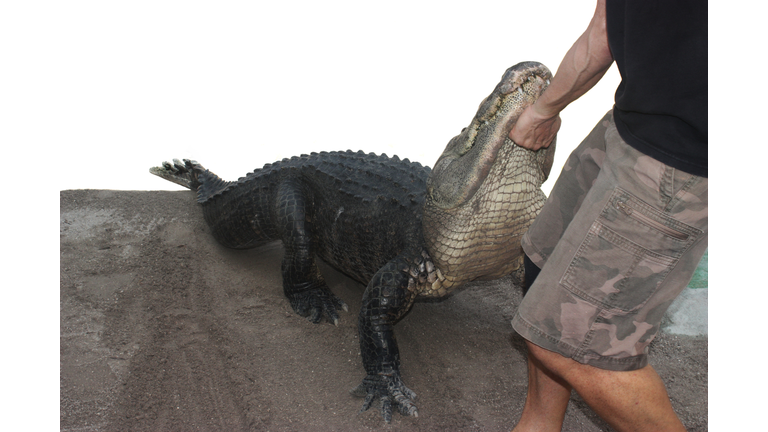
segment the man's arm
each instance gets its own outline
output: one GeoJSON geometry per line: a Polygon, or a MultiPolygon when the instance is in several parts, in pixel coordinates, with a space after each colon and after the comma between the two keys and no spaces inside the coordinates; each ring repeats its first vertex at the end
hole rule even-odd
{"type": "Polygon", "coordinates": [[[587,29],[567,52],[549,86],[535,103],[524,111],[510,132],[509,137],[518,145],[533,150],[549,146],[559,130],[561,122],[559,114],[565,107],[592,88],[602,77],[614,61],[609,48],[606,26],[605,0],[598,0],[595,13],[587,29]]]}

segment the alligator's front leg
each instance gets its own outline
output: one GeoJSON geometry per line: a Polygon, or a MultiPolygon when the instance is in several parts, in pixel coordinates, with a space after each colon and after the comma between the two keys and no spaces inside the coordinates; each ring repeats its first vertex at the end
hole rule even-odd
{"type": "MultiPolygon", "coordinates": [[[[417,395],[403,384],[400,374],[399,352],[392,327],[410,310],[417,293],[416,286],[418,275],[412,277],[414,262],[401,255],[388,263],[377,272],[366,289],[359,318],[359,329],[362,359],[367,375],[359,386],[351,391],[353,395],[365,398],[361,412],[367,410],[376,399],[381,399],[381,412],[386,422],[390,422],[393,408],[397,408],[403,415],[418,415],[417,409],[413,401],[417,395]]],[[[417,260],[422,258],[413,256],[417,260]]]]}
{"type": "Polygon", "coordinates": [[[331,292],[319,271],[316,264],[312,238],[313,233],[311,222],[307,219],[306,197],[298,181],[286,178],[280,185],[277,194],[277,211],[276,218],[285,251],[282,266],[284,292],[295,312],[317,324],[325,313],[330,321],[337,325],[339,319],[337,308],[348,310],[348,306],[331,292]]]}

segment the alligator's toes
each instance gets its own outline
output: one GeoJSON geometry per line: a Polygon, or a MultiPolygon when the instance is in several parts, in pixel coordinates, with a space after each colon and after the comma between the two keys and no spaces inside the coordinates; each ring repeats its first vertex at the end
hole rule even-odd
{"type": "Polygon", "coordinates": [[[329,319],[334,325],[338,325],[339,317],[337,310],[344,309],[345,311],[349,308],[345,309],[346,305],[343,301],[334,295],[330,293],[330,297],[323,299],[323,308],[325,313],[329,318],[329,319]]]}
{"type": "Polygon", "coordinates": [[[395,391],[393,395],[398,407],[401,414],[405,416],[411,415],[418,418],[418,411],[416,406],[412,400],[416,397],[415,393],[404,387],[405,390],[410,393],[410,396],[406,396],[403,391],[395,391]]]}
{"type": "Polygon", "coordinates": [[[182,162],[178,159],[173,159],[173,165],[176,172],[180,173],[184,173],[188,172],[187,166],[182,162]]]}
{"type": "Polygon", "coordinates": [[[382,401],[381,409],[381,413],[383,418],[386,423],[390,423],[391,422],[392,414],[392,403],[390,399],[385,397],[382,401]]]}
{"type": "Polygon", "coordinates": [[[311,309],[308,319],[314,323],[318,323],[322,320],[323,316],[327,317],[329,322],[330,322],[337,326],[340,318],[337,312],[335,297],[331,293],[329,297],[323,295],[313,298],[311,309]]]}
{"type": "Polygon", "coordinates": [[[308,318],[309,321],[316,324],[319,323],[323,315],[323,312],[321,308],[317,307],[316,307],[311,310],[311,313],[308,318]]]}
{"type": "Polygon", "coordinates": [[[371,393],[366,395],[362,406],[360,411],[361,413],[367,411],[371,406],[375,399],[376,399],[375,394],[371,393]]]}
{"type": "Polygon", "coordinates": [[[397,399],[398,395],[402,395],[403,400],[413,400],[417,398],[417,396],[415,392],[408,388],[400,381],[399,385],[395,391],[395,395],[397,399]]]}
{"type": "Polygon", "coordinates": [[[289,301],[292,308],[297,315],[304,317],[309,317],[311,312],[310,304],[308,300],[302,296],[298,295],[293,295],[295,296],[289,297],[289,301]]]}
{"type": "Polygon", "coordinates": [[[188,159],[183,159],[184,164],[186,168],[190,171],[192,171],[196,168],[203,170],[204,170],[204,166],[203,168],[197,161],[188,159]]]}
{"type": "Polygon", "coordinates": [[[397,408],[401,415],[418,417],[418,412],[416,406],[412,401],[407,399],[399,400],[395,397],[393,402],[392,399],[387,398],[382,401],[382,405],[381,412],[385,422],[390,423],[392,415],[392,407],[393,403],[397,408]]]}
{"type": "Polygon", "coordinates": [[[297,314],[306,318],[313,323],[320,323],[325,315],[329,321],[337,326],[340,318],[337,312],[338,309],[342,309],[348,312],[348,308],[344,301],[335,296],[327,287],[319,287],[295,293],[288,296],[292,307],[297,314]]]}
{"type": "Polygon", "coordinates": [[[333,305],[336,310],[341,309],[346,312],[350,311],[348,306],[343,300],[339,298],[334,295],[333,298],[333,305]]]}
{"type": "Polygon", "coordinates": [[[381,414],[386,423],[390,423],[393,410],[396,408],[401,415],[418,417],[418,409],[413,401],[416,397],[416,394],[405,386],[399,378],[399,375],[391,376],[380,375],[380,376],[368,375],[360,385],[349,392],[354,396],[365,398],[360,412],[364,412],[370,408],[374,401],[379,401],[381,414]]]}
{"type": "Polygon", "coordinates": [[[363,382],[351,390],[350,389],[350,394],[356,397],[361,398],[369,396],[371,397],[371,401],[370,400],[366,407],[364,402],[364,408],[360,411],[366,411],[370,406],[370,401],[372,403],[373,394],[367,391],[367,387],[365,384],[365,380],[363,382]]]}
{"type": "Polygon", "coordinates": [[[162,164],[162,168],[167,172],[173,173],[177,173],[177,170],[174,165],[169,162],[165,161],[162,164]]]}

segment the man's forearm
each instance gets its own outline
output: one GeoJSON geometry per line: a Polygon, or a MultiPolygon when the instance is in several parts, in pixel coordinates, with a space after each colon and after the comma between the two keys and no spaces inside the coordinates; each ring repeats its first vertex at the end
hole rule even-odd
{"type": "Polygon", "coordinates": [[[569,104],[591,89],[602,77],[613,62],[607,39],[605,0],[598,0],[596,10],[587,29],[567,52],[549,86],[532,106],[528,107],[516,120],[509,134],[509,138],[519,146],[532,150],[536,150],[551,145],[561,125],[560,112],[569,104]]]}
{"type": "Polygon", "coordinates": [[[605,0],[598,0],[595,13],[587,29],[567,52],[549,86],[535,104],[534,107],[539,115],[549,117],[557,115],[569,104],[591,89],[602,77],[614,61],[609,48],[606,27],[605,0]]]}

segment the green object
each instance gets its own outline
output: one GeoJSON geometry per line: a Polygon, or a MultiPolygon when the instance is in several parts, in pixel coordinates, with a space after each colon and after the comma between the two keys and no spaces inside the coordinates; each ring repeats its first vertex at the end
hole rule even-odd
{"type": "Polygon", "coordinates": [[[690,288],[708,288],[708,250],[707,250],[698,265],[688,286],[690,288]]]}

